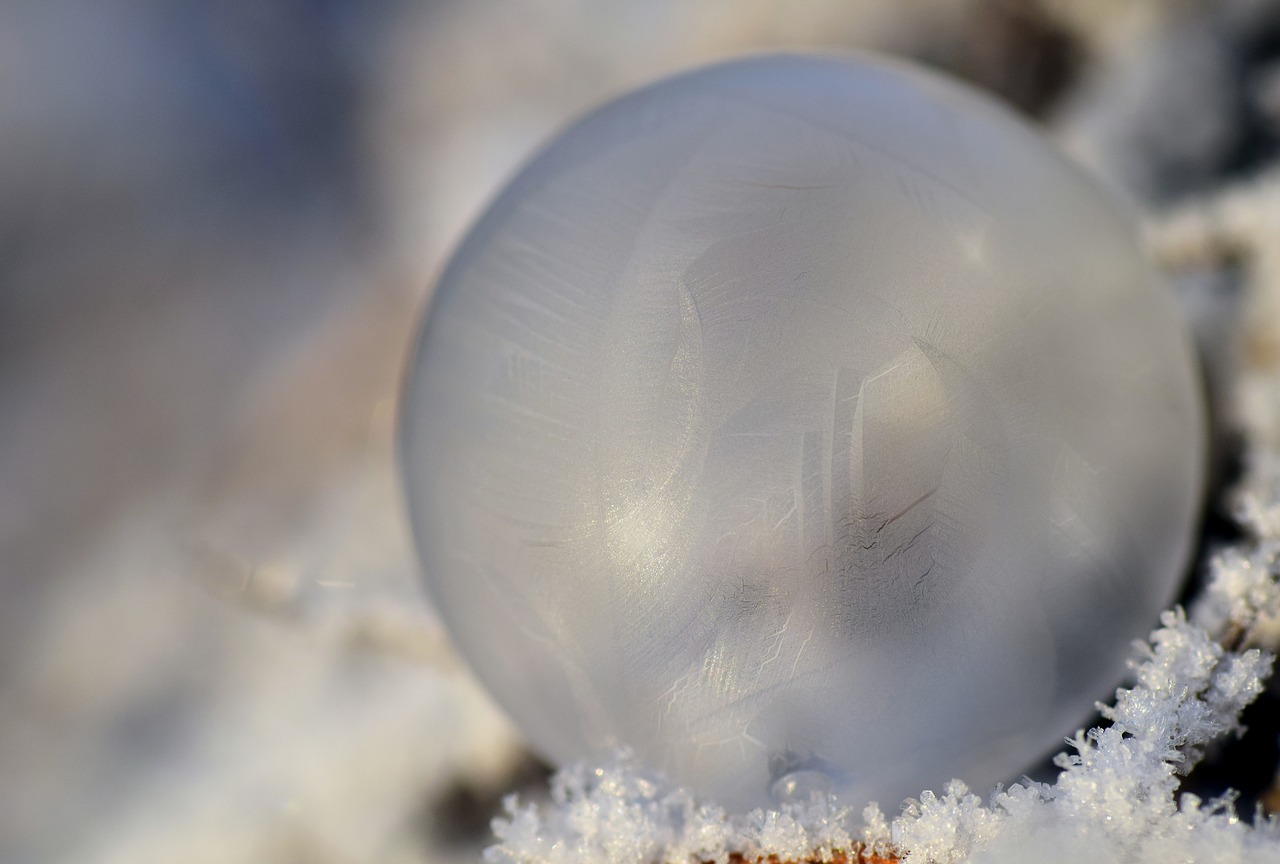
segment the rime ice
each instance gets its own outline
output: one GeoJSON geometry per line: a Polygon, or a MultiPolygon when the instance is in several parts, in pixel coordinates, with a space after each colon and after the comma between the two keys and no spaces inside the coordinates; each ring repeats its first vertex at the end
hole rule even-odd
{"type": "Polygon", "coordinates": [[[671,79],[608,104],[562,134],[510,184],[467,238],[442,276],[414,362],[403,426],[404,463],[415,531],[429,587],[469,662],[538,748],[559,762],[628,745],[641,761],[737,810],[828,787],[848,803],[894,802],[958,776],[977,789],[1013,776],[1062,739],[1120,679],[1130,641],[1147,633],[1182,573],[1201,489],[1203,418],[1187,337],[1170,298],[1138,250],[1131,222],[1027,127],[979,95],[924,72],[878,61],[772,57],[732,62],[671,79]]]}

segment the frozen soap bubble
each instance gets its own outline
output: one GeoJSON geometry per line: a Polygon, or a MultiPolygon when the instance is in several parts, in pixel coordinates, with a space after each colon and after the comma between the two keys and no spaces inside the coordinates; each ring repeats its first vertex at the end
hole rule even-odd
{"type": "Polygon", "coordinates": [[[603,106],[560,135],[509,184],[468,236],[442,275],[411,370],[402,430],[404,467],[416,538],[430,590],[468,662],[541,752],[562,762],[625,745],[644,763],[736,810],[827,787],[853,805],[875,799],[889,806],[956,776],[979,788],[1012,778],[1062,740],[1121,680],[1131,640],[1147,633],[1184,572],[1202,488],[1204,417],[1188,337],[1171,297],[1140,252],[1131,220],[1027,126],[983,96],[933,74],[882,60],[776,56],[734,61],[669,79],[603,106]]]}

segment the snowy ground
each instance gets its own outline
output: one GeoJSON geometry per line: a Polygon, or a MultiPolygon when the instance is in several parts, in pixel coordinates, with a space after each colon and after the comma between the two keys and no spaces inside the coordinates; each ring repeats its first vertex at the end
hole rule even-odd
{"type": "MultiPolygon", "coordinates": [[[[1267,458],[1280,452],[1280,200],[1260,181],[1280,143],[1280,4],[1272,2],[1066,2],[699,2],[323,3],[303,12],[253,2],[16,2],[0,8],[0,131],[0,557],[0,860],[7,862],[410,862],[476,860],[501,793],[517,784],[546,789],[514,733],[460,668],[417,586],[392,460],[392,424],[402,359],[433,273],[468,222],[528,150],[578,111],[664,72],[738,52],[780,47],[881,47],[949,68],[1013,100],[1150,217],[1154,239],[1199,327],[1220,420],[1224,475],[1242,432],[1252,453],[1253,521],[1236,540],[1245,556],[1273,555],[1275,483],[1267,458]]],[[[1018,808],[1038,796],[1060,811],[1081,798],[1029,790],[989,812],[960,797],[925,803],[897,829],[903,847],[927,845],[912,829],[934,817],[935,840],[956,824],[992,855],[1028,824],[1018,808]]],[[[1202,788],[1242,785],[1249,808],[1266,790],[1278,720],[1266,695],[1249,725],[1269,738],[1240,757],[1212,745],[1202,788]]],[[[1240,860],[1250,835],[1188,809],[1176,814],[1168,781],[1139,794],[1150,836],[1205,818],[1229,840],[1218,860],[1240,860]]],[[[1180,623],[1165,643],[1182,677],[1187,653],[1214,651],[1180,623]]],[[[1233,540],[1230,519],[1215,520],[1213,537],[1233,540]]],[[[1229,671],[1211,663],[1206,682],[1229,671]]]]}

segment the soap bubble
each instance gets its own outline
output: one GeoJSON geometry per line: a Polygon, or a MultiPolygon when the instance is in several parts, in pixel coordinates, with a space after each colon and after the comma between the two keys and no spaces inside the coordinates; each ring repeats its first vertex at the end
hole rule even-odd
{"type": "Polygon", "coordinates": [[[561,762],[626,746],[644,763],[736,810],[829,789],[850,803],[895,802],[957,776],[978,788],[1013,778],[1070,732],[1121,679],[1131,639],[1145,635],[1184,573],[1202,489],[1204,417],[1187,334],[1171,298],[1139,250],[1132,221],[1031,129],[983,96],[933,74],[883,60],[775,56],[730,62],[669,79],[605,105],[561,134],[513,180],[471,232],[442,275],[410,373],[402,433],[408,498],[427,583],[463,654],[539,750],[561,762]]]}

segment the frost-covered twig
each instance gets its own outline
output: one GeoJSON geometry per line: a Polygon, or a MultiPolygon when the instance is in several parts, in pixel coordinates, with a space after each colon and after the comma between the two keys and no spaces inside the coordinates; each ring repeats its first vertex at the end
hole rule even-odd
{"type": "Polygon", "coordinates": [[[1075,752],[1058,756],[1057,763],[1064,770],[1055,785],[1017,785],[997,794],[986,807],[960,783],[953,783],[941,798],[927,793],[893,824],[893,841],[909,852],[908,861],[963,861],[981,853],[998,862],[1025,855],[1031,860],[1097,860],[1151,861],[1260,860],[1259,854],[1280,862],[1280,837],[1268,822],[1253,830],[1237,819],[1226,800],[1203,806],[1193,795],[1174,800],[1180,776],[1196,762],[1205,744],[1222,734],[1237,730],[1239,713],[1260,691],[1272,657],[1255,648],[1236,653],[1223,648],[1208,632],[1177,611],[1166,613],[1135,669],[1137,685],[1119,692],[1115,706],[1103,710],[1114,725],[1078,733],[1070,744],[1075,752]]]}
{"type": "Polygon", "coordinates": [[[594,768],[580,765],[558,772],[552,783],[553,806],[542,814],[532,805],[520,806],[513,795],[506,800],[507,817],[495,820],[494,829],[500,843],[485,851],[486,864],[636,864],[643,862],[752,861],[766,857],[788,860],[809,859],[828,862],[872,861],[879,853],[887,854],[888,824],[874,807],[861,814],[866,827],[856,831],[857,814],[819,795],[807,803],[789,804],[776,811],[756,810],[744,816],[731,816],[714,804],[697,802],[688,791],[672,786],[660,777],[646,773],[624,753],[605,766],[594,768]]]}

